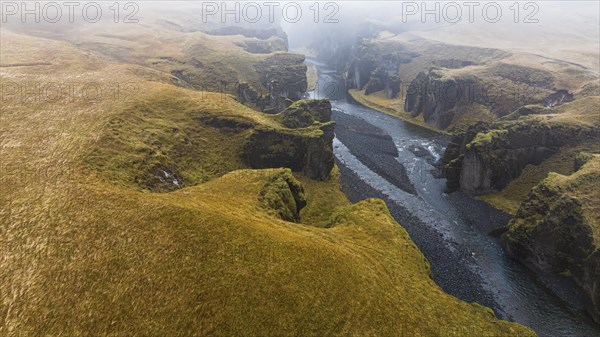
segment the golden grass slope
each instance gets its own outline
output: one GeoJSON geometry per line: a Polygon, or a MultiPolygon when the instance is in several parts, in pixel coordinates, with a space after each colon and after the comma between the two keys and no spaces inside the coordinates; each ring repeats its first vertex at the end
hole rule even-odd
{"type": "MultiPolygon", "coordinates": [[[[161,116],[160,104],[166,97],[148,94],[159,92],[208,109],[227,112],[232,107],[215,105],[216,100],[201,101],[202,93],[167,85],[169,78],[142,66],[122,63],[96,53],[82,51],[68,43],[2,32],[2,62],[16,63],[23,54],[32,63],[49,62],[47,66],[0,67],[2,83],[92,80],[102,84],[133,82],[139,86],[139,94],[120,99],[60,98],[57,102],[9,99],[2,103],[0,130],[1,168],[0,227],[0,335],[130,336],[135,335],[167,336],[176,335],[273,335],[430,336],[499,334],[509,336],[534,336],[529,328],[495,319],[484,307],[466,303],[444,293],[430,278],[427,261],[379,200],[367,200],[349,206],[334,181],[306,184],[308,202],[332,205],[318,210],[308,207],[304,214],[309,224],[288,223],[269,214],[259,200],[260,191],[273,176],[291,174],[285,170],[240,170],[205,183],[168,193],[149,193],[111,182],[89,171],[88,154],[110,130],[105,129],[110,121],[126,113],[131,106],[147,107],[148,119],[156,115],[170,124],[180,116],[161,116]]],[[[249,119],[264,124],[271,123],[261,114],[233,106],[249,119]]]]}

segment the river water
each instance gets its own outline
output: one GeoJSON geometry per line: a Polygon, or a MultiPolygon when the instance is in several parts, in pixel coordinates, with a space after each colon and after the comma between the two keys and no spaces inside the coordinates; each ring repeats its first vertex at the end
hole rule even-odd
{"type": "Polygon", "coordinates": [[[340,168],[344,190],[353,202],[368,197],[384,198],[396,220],[404,226],[431,264],[434,279],[445,291],[465,301],[476,302],[491,307],[499,318],[518,322],[535,330],[539,336],[560,337],[569,336],[600,337],[600,327],[581,311],[584,300],[574,289],[574,285],[567,280],[536,275],[520,264],[508,258],[502,249],[497,238],[487,233],[505,225],[509,218],[506,214],[495,210],[484,203],[459,192],[444,194],[445,181],[436,174],[434,163],[442,155],[447,138],[349,101],[340,75],[318,63],[319,71],[318,89],[310,93],[312,98],[330,98],[334,110],[333,119],[337,122],[334,149],[337,163],[340,168]],[[561,298],[569,301],[571,306],[549,291],[549,287],[566,295],[561,298]]]}

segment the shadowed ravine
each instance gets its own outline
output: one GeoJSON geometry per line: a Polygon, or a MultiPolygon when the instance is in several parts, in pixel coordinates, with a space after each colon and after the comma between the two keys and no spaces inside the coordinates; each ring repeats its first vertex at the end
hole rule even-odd
{"type": "Polygon", "coordinates": [[[434,279],[445,291],[467,302],[476,302],[493,308],[499,318],[515,321],[531,327],[541,336],[600,336],[600,328],[581,312],[572,312],[564,301],[568,301],[573,307],[583,310],[583,299],[574,289],[574,285],[562,279],[536,276],[520,264],[507,258],[497,239],[487,233],[506,225],[509,216],[459,192],[444,194],[445,180],[436,177],[434,163],[441,154],[447,141],[444,137],[411,125],[400,120],[348,101],[340,79],[335,73],[320,66],[318,89],[310,95],[315,98],[330,98],[334,109],[333,118],[337,122],[334,152],[341,172],[344,191],[353,202],[369,197],[383,198],[396,220],[404,226],[431,264],[434,279]],[[562,300],[550,292],[549,288],[562,295],[562,300]]]}

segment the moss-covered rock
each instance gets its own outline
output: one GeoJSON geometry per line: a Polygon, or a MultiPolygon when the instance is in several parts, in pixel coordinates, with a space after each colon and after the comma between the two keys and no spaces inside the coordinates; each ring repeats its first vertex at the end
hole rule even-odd
{"type": "Polygon", "coordinates": [[[581,170],[568,177],[552,174],[532,190],[520,207],[515,217],[508,225],[508,230],[502,237],[502,245],[510,256],[531,266],[537,270],[571,276],[589,298],[591,303],[588,312],[600,323],[600,256],[598,232],[599,217],[596,203],[598,199],[597,185],[600,181],[600,174],[598,170],[598,160],[585,165],[581,170]]]}
{"type": "Polygon", "coordinates": [[[471,194],[483,194],[501,190],[521,174],[522,170],[529,164],[537,165],[555,153],[560,147],[596,138],[598,130],[574,125],[555,123],[554,124],[536,120],[516,120],[518,121],[499,122],[491,124],[479,123],[469,127],[467,131],[455,135],[446,150],[443,159],[447,179],[447,185],[451,190],[459,187],[464,191],[471,194]]]}
{"type": "Polygon", "coordinates": [[[433,67],[426,71],[421,71],[411,83],[406,94],[404,110],[411,113],[412,117],[422,116],[425,122],[434,126],[439,129],[446,129],[456,125],[461,118],[476,106],[490,113],[494,120],[510,115],[510,119],[515,119],[525,115],[540,113],[537,104],[541,108],[558,106],[573,100],[573,95],[564,89],[556,90],[553,85],[554,77],[548,72],[533,68],[509,64],[499,63],[479,71],[465,72],[433,67]]]}
{"type": "Polygon", "coordinates": [[[332,112],[331,109],[331,104],[329,100],[325,99],[323,100],[301,100],[294,103],[279,115],[279,119],[284,126],[294,129],[308,127],[316,123],[325,123],[330,121],[332,112]]]}
{"type": "Polygon", "coordinates": [[[253,168],[270,168],[287,167],[297,172],[302,172],[311,179],[326,180],[334,165],[334,160],[332,144],[334,133],[334,122],[324,124],[303,129],[293,130],[280,130],[269,128],[256,128],[248,138],[244,147],[243,156],[245,162],[253,168]]]}
{"type": "Polygon", "coordinates": [[[287,53],[278,53],[261,61],[256,67],[259,74],[261,83],[269,91],[258,99],[257,104],[262,111],[269,113],[277,113],[288,107],[294,101],[302,99],[307,91],[308,85],[306,74],[307,68],[304,62],[305,58],[304,55],[287,53]]]}
{"type": "Polygon", "coordinates": [[[276,129],[267,127],[257,128],[251,133],[245,144],[243,154],[244,161],[253,168],[270,168],[287,167],[296,172],[302,172],[309,178],[319,180],[326,180],[334,165],[334,160],[332,144],[334,133],[335,122],[331,122],[331,104],[328,100],[301,100],[294,103],[280,114],[274,117],[289,129],[276,129]]]}
{"type": "MultiPolygon", "coordinates": [[[[354,51],[346,66],[346,84],[348,88],[359,89],[365,89],[366,95],[389,88],[399,88],[398,70],[400,65],[408,63],[418,54],[407,50],[401,46],[393,46],[393,47],[372,43],[368,40],[361,40],[358,45],[354,46],[354,51]]],[[[348,55],[339,57],[339,59],[347,59],[348,55]]]]}
{"type": "Polygon", "coordinates": [[[280,218],[287,221],[300,222],[300,211],[305,207],[307,202],[304,193],[304,189],[299,181],[297,181],[289,169],[274,175],[263,187],[260,193],[259,198],[263,206],[280,218]]]}
{"type": "Polygon", "coordinates": [[[590,161],[595,158],[595,155],[591,153],[585,152],[581,152],[575,156],[574,162],[573,169],[575,172],[580,170],[584,165],[590,161]]]}

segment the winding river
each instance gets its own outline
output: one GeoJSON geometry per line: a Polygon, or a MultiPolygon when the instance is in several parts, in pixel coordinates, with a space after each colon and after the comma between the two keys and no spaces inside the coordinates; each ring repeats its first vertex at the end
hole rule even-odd
{"type": "Polygon", "coordinates": [[[440,178],[434,165],[443,153],[447,138],[379,112],[351,102],[347,97],[343,81],[337,73],[315,62],[319,69],[319,87],[309,95],[314,98],[328,98],[333,102],[333,119],[337,122],[334,151],[342,176],[341,180],[344,191],[353,202],[369,197],[383,198],[396,220],[404,226],[431,264],[434,279],[445,291],[467,302],[477,302],[492,308],[499,318],[518,322],[534,329],[540,336],[563,337],[567,336],[588,337],[600,336],[600,327],[582,312],[584,300],[575,290],[573,283],[560,278],[536,275],[504,254],[498,239],[488,233],[506,225],[509,217],[484,203],[459,192],[444,194],[445,180],[440,178]],[[560,298],[554,293],[564,293],[560,298]]]}

